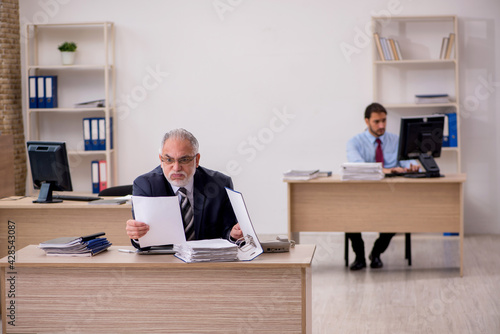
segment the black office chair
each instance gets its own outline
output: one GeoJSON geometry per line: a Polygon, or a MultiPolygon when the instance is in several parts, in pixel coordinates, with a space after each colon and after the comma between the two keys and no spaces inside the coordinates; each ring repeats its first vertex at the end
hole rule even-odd
{"type": "Polygon", "coordinates": [[[99,192],[98,196],[121,196],[132,195],[132,191],[133,187],[132,185],[124,185],[120,186],[116,186],[107,188],[99,192]]]}
{"type": "MultiPolygon", "coordinates": [[[[408,265],[411,266],[411,233],[405,233],[405,259],[408,260],[408,265]]],[[[345,234],[345,245],[344,250],[345,266],[348,267],[349,265],[349,240],[347,236],[347,234],[345,234]]]]}

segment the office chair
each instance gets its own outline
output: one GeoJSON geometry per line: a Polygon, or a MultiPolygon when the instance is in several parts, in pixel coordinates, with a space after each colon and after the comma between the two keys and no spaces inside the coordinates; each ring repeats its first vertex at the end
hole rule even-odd
{"type": "Polygon", "coordinates": [[[124,185],[120,186],[116,186],[107,188],[99,192],[98,196],[122,196],[131,195],[132,193],[133,186],[131,185],[124,185]]]}
{"type": "MultiPolygon", "coordinates": [[[[411,233],[405,233],[405,259],[408,260],[408,265],[411,266],[411,233]]],[[[348,267],[349,265],[349,240],[346,233],[345,233],[344,257],[345,259],[345,266],[348,267]]]]}

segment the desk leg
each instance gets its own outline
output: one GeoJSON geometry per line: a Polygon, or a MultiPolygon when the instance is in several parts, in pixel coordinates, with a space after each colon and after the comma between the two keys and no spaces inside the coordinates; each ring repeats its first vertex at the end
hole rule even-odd
{"type": "Polygon", "coordinates": [[[460,277],[463,277],[463,251],[464,233],[464,229],[463,208],[464,199],[463,188],[463,183],[461,183],[460,186],[460,197],[459,199],[460,203],[459,222],[460,226],[459,228],[460,248],[460,277]]]}

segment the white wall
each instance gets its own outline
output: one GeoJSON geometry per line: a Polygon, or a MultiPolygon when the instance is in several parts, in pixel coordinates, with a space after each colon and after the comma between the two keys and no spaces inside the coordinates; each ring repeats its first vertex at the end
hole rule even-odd
{"type": "MultiPolygon", "coordinates": [[[[118,115],[115,128],[118,150],[118,178],[120,184],[131,183],[135,177],[155,167],[160,138],[165,131],[177,127],[184,127],[197,135],[201,145],[201,165],[225,172],[233,177],[236,189],[243,192],[258,233],[285,233],[287,228],[286,203],[286,186],[281,180],[282,171],[292,168],[299,169],[318,168],[337,172],[340,164],[345,161],[345,144],[350,137],[364,129],[363,110],[372,100],[371,43],[366,46],[358,31],[364,30],[372,15],[396,14],[401,15],[458,15],[461,53],[460,87],[462,110],[462,168],[468,175],[465,193],[465,228],[469,233],[500,233],[498,194],[500,184],[497,159],[500,149],[496,109],[500,105],[498,55],[500,3],[494,0],[468,1],[397,1],[261,0],[212,0],[208,1],[162,0],[137,1],[127,0],[20,0],[20,23],[111,21],[116,25],[118,115]],[[156,89],[143,90],[143,80],[149,78],[151,71],[159,72],[156,89]],[[342,43],[358,46],[357,53],[347,56],[340,51],[342,43]]],[[[399,130],[394,121],[388,128],[394,132],[399,130]]]]}

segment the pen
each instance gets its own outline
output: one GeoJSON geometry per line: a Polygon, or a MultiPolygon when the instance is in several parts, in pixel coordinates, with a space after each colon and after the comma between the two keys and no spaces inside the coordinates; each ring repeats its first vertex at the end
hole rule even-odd
{"type": "Polygon", "coordinates": [[[135,250],[123,249],[118,249],[119,252],[131,253],[135,253],[136,252],[135,250]]]}

